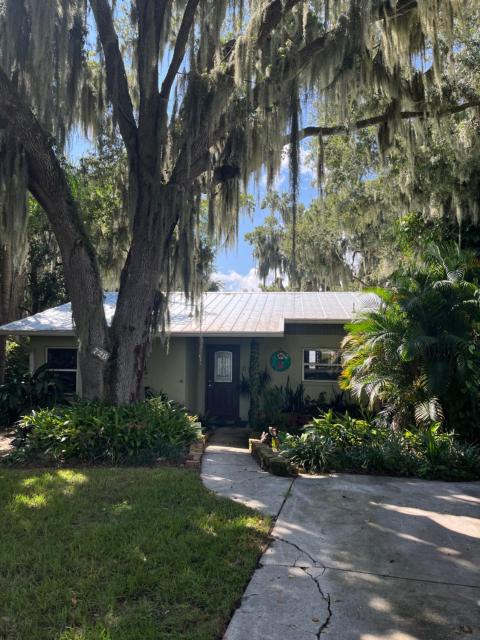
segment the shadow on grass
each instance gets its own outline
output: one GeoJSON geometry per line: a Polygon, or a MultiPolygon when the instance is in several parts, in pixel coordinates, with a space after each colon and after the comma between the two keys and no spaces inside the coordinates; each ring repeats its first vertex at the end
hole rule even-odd
{"type": "Polygon", "coordinates": [[[205,490],[195,473],[177,469],[126,468],[108,469],[79,468],[48,471],[4,469],[0,474],[0,639],[97,640],[171,639],[210,640],[219,637],[236,602],[243,592],[265,542],[269,524],[268,520],[232,502],[215,497],[205,490]]]}

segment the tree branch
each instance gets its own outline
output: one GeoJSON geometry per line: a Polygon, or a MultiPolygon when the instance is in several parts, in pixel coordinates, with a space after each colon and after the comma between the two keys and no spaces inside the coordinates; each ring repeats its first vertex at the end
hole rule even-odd
{"type": "Polygon", "coordinates": [[[160,99],[167,101],[169,97],[172,86],[185,54],[186,47],[194,19],[199,0],[188,0],[183,16],[181,24],[176,38],[175,45],[171,62],[162,84],[160,92],[160,99]]]}
{"type": "MultiPolygon", "coordinates": [[[[306,127],[300,131],[300,138],[303,139],[314,136],[321,136],[326,137],[339,134],[347,134],[353,131],[388,122],[391,118],[391,114],[387,112],[382,114],[359,120],[349,125],[336,125],[325,127],[318,127],[312,126],[306,127]]],[[[437,111],[431,109],[427,110],[406,111],[400,112],[399,117],[403,120],[418,118],[444,117],[462,112],[468,109],[473,108],[480,107],[480,101],[474,101],[443,108],[437,111]]],[[[285,143],[288,143],[289,137],[285,135],[285,143]]]]}
{"type": "Polygon", "coordinates": [[[137,153],[137,127],[134,116],[133,106],[129,90],[126,71],[120,48],[118,39],[113,20],[112,11],[107,0],[89,0],[93,12],[105,59],[108,96],[112,104],[114,117],[118,123],[129,157],[133,158],[137,153]]]}
{"type": "MultiPolygon", "coordinates": [[[[187,139],[192,133],[188,131],[184,132],[184,142],[172,173],[170,182],[174,183],[179,182],[187,176],[187,156],[191,156],[191,166],[196,168],[190,173],[190,177],[198,176],[207,169],[209,154],[206,150],[220,137],[224,127],[215,126],[214,131],[208,131],[207,126],[198,140],[194,140],[187,154],[187,139]]],[[[223,113],[234,88],[235,50],[235,40],[229,43],[228,55],[221,61],[221,69],[209,71],[218,78],[214,88],[209,101],[211,113],[223,113]]],[[[258,28],[256,43],[258,49],[268,42],[271,32],[279,25],[285,14],[293,8],[301,0],[271,0],[262,10],[261,22],[258,28]]],[[[209,115],[205,114],[205,122],[208,123],[209,115]]]]}
{"type": "Polygon", "coordinates": [[[159,77],[159,56],[160,42],[165,14],[170,0],[135,0],[138,23],[138,34],[137,71],[139,91],[139,113],[138,122],[139,154],[142,163],[153,180],[157,167],[158,154],[159,146],[164,143],[165,131],[159,120],[159,93],[158,89],[159,77]]]}
{"type": "Polygon", "coordinates": [[[50,137],[43,129],[30,109],[18,94],[4,70],[0,68],[0,127],[11,127],[17,140],[22,146],[27,158],[28,174],[28,188],[34,197],[45,210],[60,249],[67,288],[71,298],[74,318],[80,342],[80,357],[83,391],[86,397],[94,397],[101,390],[103,383],[103,366],[91,355],[94,347],[108,348],[108,330],[104,311],[101,279],[95,254],[84,228],[76,202],[72,194],[65,172],[53,150],[50,137]]]}
{"type": "MultiPolygon", "coordinates": [[[[350,13],[339,17],[337,26],[316,38],[296,52],[291,61],[283,61],[282,81],[287,81],[300,73],[306,66],[310,64],[313,58],[328,57],[328,52],[339,47],[345,47],[345,53],[347,57],[355,46],[348,38],[350,24],[358,19],[359,3],[351,2],[350,13]]],[[[199,139],[192,142],[191,151],[190,177],[198,176],[208,168],[209,154],[205,151],[205,147],[210,147],[225,136],[228,118],[226,114],[223,119],[211,132],[206,126],[199,139]],[[208,145],[204,143],[208,135],[208,145]]],[[[388,0],[379,0],[372,16],[372,20],[377,21],[383,19],[394,19],[416,9],[418,0],[399,0],[393,8],[388,0]]],[[[263,14],[271,21],[269,28],[261,26],[258,32],[262,38],[267,38],[269,33],[280,21],[284,14],[279,12],[278,7],[274,10],[277,0],[273,0],[263,14]]],[[[274,70],[269,79],[263,80],[253,87],[254,103],[258,101],[262,87],[268,83],[274,85],[277,75],[274,70]]],[[[178,180],[185,171],[184,159],[180,156],[172,175],[173,181],[178,180]]],[[[363,127],[384,122],[388,119],[387,114],[375,118],[370,122],[364,123],[363,127]]],[[[224,74],[226,86],[233,88],[233,78],[229,85],[227,76],[231,73],[230,66],[230,61],[227,61],[227,68],[224,74]]],[[[403,86],[406,95],[414,99],[414,90],[404,81],[403,86]]],[[[410,117],[421,117],[426,113],[406,112],[401,116],[406,119],[410,117]]],[[[319,135],[320,131],[315,134],[314,128],[308,128],[301,133],[302,137],[310,135],[319,135]]],[[[324,134],[328,135],[349,131],[347,126],[338,126],[334,132],[324,134]]],[[[332,85],[338,75],[338,71],[332,78],[328,78],[323,90],[332,85]]],[[[296,4],[296,0],[292,0],[288,4],[288,9],[296,4]]],[[[225,89],[223,95],[223,100],[228,100],[225,89]]],[[[466,108],[462,105],[458,108],[459,112],[466,108]]],[[[216,104],[215,109],[217,113],[221,111],[216,104]]],[[[208,123],[208,116],[204,119],[208,123]]]]}

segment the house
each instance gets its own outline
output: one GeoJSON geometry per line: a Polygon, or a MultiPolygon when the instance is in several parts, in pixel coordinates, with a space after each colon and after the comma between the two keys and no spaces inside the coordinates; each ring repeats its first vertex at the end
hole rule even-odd
{"type": "MultiPolygon", "coordinates": [[[[257,339],[259,347],[260,370],[268,370],[273,385],[285,385],[288,379],[293,388],[303,381],[306,394],[316,399],[322,391],[328,398],[338,392],[339,348],[344,332],[344,324],[350,320],[355,312],[371,304],[372,295],[355,292],[214,292],[204,294],[197,314],[181,294],[172,294],[170,306],[170,322],[168,336],[159,336],[154,339],[144,375],[143,387],[164,392],[171,398],[185,405],[193,413],[206,414],[230,421],[247,420],[249,399],[240,394],[241,377],[248,378],[251,342],[257,339]]],[[[0,334],[30,336],[30,368],[34,370],[45,363],[60,374],[69,389],[81,395],[82,384],[77,365],[77,345],[70,304],[65,304],[0,327],[0,334]]],[[[109,293],[104,296],[107,319],[113,318],[117,294],[109,293]]]]}

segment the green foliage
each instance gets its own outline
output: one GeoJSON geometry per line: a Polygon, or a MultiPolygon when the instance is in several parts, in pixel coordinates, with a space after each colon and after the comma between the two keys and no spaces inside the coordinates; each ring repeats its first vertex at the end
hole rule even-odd
{"type": "Polygon", "coordinates": [[[258,340],[252,339],[250,343],[249,374],[249,393],[250,399],[248,415],[249,424],[252,429],[256,428],[258,424],[260,395],[261,391],[262,379],[259,368],[259,349],[260,349],[258,340]]]}
{"type": "MultiPolygon", "coordinates": [[[[295,284],[298,289],[349,289],[384,283],[404,262],[404,252],[415,254],[429,242],[455,241],[463,248],[473,248],[478,252],[480,245],[479,225],[480,143],[478,115],[474,109],[440,118],[395,122],[395,115],[386,128],[388,143],[382,145],[382,132],[373,127],[357,129],[354,123],[366,120],[373,113],[385,112],[398,113],[396,99],[389,103],[385,96],[364,88],[349,93],[347,120],[326,109],[325,99],[318,100],[319,121],[335,126],[339,120],[348,122],[345,134],[326,136],[304,148],[307,167],[312,172],[319,167],[317,183],[322,193],[305,208],[299,208],[296,229],[296,267],[298,274],[295,284]]],[[[291,255],[293,228],[288,194],[271,194],[262,205],[273,213],[245,239],[252,244],[261,277],[265,281],[269,273],[285,280],[285,285],[293,289],[291,255]]],[[[478,26],[480,15],[479,3],[469,2],[463,20],[454,24],[455,55],[451,62],[456,79],[447,82],[442,101],[434,92],[429,98],[440,105],[447,96],[478,103],[480,56],[478,41],[478,26]]],[[[451,46],[444,42],[445,50],[451,50],[451,46]]]]}
{"type": "Polygon", "coordinates": [[[6,356],[5,379],[7,381],[14,379],[18,379],[28,373],[29,365],[29,346],[28,339],[20,338],[21,339],[7,340],[6,349],[6,356]]]}
{"type": "Polygon", "coordinates": [[[65,390],[63,383],[56,374],[48,369],[47,365],[42,365],[33,374],[27,373],[11,374],[4,385],[0,385],[0,415],[5,422],[2,426],[7,426],[19,418],[22,414],[41,407],[51,407],[64,400],[65,390]]]}
{"type": "MultiPolygon", "coordinates": [[[[366,282],[372,284],[380,277],[386,277],[392,269],[392,247],[394,239],[394,223],[400,215],[398,192],[387,187],[387,169],[382,168],[374,131],[368,129],[359,132],[353,137],[342,135],[330,137],[323,142],[323,160],[326,172],[320,196],[307,207],[298,206],[295,229],[296,239],[295,269],[296,273],[296,289],[305,290],[355,288],[366,282]]],[[[261,207],[270,209],[272,213],[244,239],[252,245],[261,278],[265,281],[269,274],[277,278],[288,278],[288,287],[292,289],[292,248],[294,229],[291,214],[291,199],[289,195],[272,192],[264,200],[261,207]]],[[[316,153],[313,149],[306,159],[312,166],[316,153]]]]}
{"type": "Polygon", "coordinates": [[[478,420],[480,405],[480,345],[477,332],[480,327],[480,293],[478,289],[478,262],[474,256],[450,246],[440,247],[433,245],[423,254],[423,264],[419,267],[407,268],[397,273],[389,290],[379,289],[375,290],[379,300],[377,307],[361,314],[347,326],[348,334],[343,342],[344,349],[342,385],[371,407],[381,409],[386,419],[392,420],[394,425],[406,427],[415,422],[420,425],[438,421],[443,421],[448,430],[453,430],[472,440],[478,438],[478,420]]]}
{"type": "Polygon", "coordinates": [[[282,438],[282,454],[293,464],[309,472],[352,472],[382,474],[400,476],[417,476],[429,479],[458,480],[473,480],[480,479],[480,449],[475,446],[462,443],[451,433],[442,432],[438,423],[431,425],[427,430],[399,432],[366,420],[352,418],[348,413],[341,415],[329,411],[322,414],[303,429],[303,433],[298,436],[288,434],[282,438]]]}
{"type": "Polygon", "coordinates": [[[139,463],[149,463],[160,457],[169,458],[179,458],[186,446],[198,437],[199,431],[194,418],[188,416],[186,410],[174,402],[158,398],[152,398],[127,406],[117,407],[97,402],[77,402],[67,406],[60,406],[31,412],[18,422],[17,451],[12,454],[13,460],[42,459],[49,461],[77,460],[82,462],[139,463]]]}
{"type": "Polygon", "coordinates": [[[44,211],[31,196],[28,201],[28,224],[27,228],[28,250],[25,269],[27,274],[25,289],[23,293],[23,305],[34,314],[54,306],[64,303],[68,300],[64,278],[60,251],[53,232],[50,227],[47,217],[44,211]]]}
{"type": "Polygon", "coordinates": [[[313,399],[309,396],[305,394],[305,388],[302,382],[295,387],[291,387],[290,378],[288,378],[285,385],[266,386],[262,391],[261,397],[259,425],[263,428],[271,426],[294,429],[296,427],[301,426],[314,415],[318,412],[319,408],[326,405],[325,399],[325,395],[322,391],[317,399],[313,399]]]}
{"type": "Polygon", "coordinates": [[[128,164],[124,146],[114,131],[110,133],[101,132],[97,138],[95,150],[81,158],[79,167],[69,167],[71,185],[79,204],[86,230],[98,256],[104,288],[114,288],[118,286],[119,275],[127,254],[130,241],[130,228],[131,224],[128,197],[128,164]]]}
{"type": "MultiPolygon", "coordinates": [[[[272,379],[266,367],[263,371],[259,372],[258,377],[258,392],[262,395],[272,379]]],[[[240,382],[240,393],[245,396],[249,397],[251,395],[252,387],[251,379],[242,374],[240,382]]]]}

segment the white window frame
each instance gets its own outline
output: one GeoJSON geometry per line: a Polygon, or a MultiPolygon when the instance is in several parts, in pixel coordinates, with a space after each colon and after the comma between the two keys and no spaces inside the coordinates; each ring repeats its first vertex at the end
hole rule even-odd
{"type": "Polygon", "coordinates": [[[338,354],[341,354],[341,349],[337,347],[313,347],[303,347],[302,352],[301,367],[302,365],[302,382],[318,384],[338,384],[338,378],[340,376],[341,368],[341,364],[336,365],[324,364],[320,364],[316,365],[317,369],[326,368],[324,369],[330,368],[334,366],[338,368],[338,376],[336,379],[328,378],[323,379],[307,378],[305,376],[305,372],[306,364],[304,359],[306,351],[332,351],[338,354]]]}
{"type": "Polygon", "coordinates": [[[66,349],[71,350],[75,350],[77,354],[77,367],[74,369],[66,369],[48,368],[49,371],[56,372],[75,372],[75,391],[72,393],[68,392],[64,395],[70,396],[74,395],[78,395],[79,391],[79,379],[78,356],[78,347],[72,346],[46,346],[45,349],[45,363],[48,367],[48,351],[53,349],[57,350],[66,349]]]}

